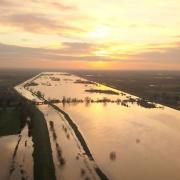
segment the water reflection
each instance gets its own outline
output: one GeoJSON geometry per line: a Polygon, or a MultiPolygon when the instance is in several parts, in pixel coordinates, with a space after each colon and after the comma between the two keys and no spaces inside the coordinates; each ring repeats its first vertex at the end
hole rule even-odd
{"type": "Polygon", "coordinates": [[[95,99],[95,100],[90,97],[85,97],[84,99],[70,98],[63,97],[62,102],[61,100],[57,100],[53,99],[54,100],[49,99],[47,103],[62,103],[64,108],[67,105],[76,105],[80,103],[84,103],[87,107],[88,106],[93,103],[102,103],[103,105],[107,105],[109,103],[117,103],[115,104],[120,105],[126,107],[131,107],[129,106],[135,104],[137,105],[146,108],[159,108],[163,109],[163,106],[158,105],[154,103],[150,102],[145,99],[137,98],[136,99],[128,96],[127,99],[121,100],[120,98],[112,100],[108,98],[105,97],[101,99],[95,99]]]}
{"type": "Polygon", "coordinates": [[[179,112],[169,108],[163,109],[149,109],[143,108],[135,104],[128,108],[111,103],[104,106],[101,104],[95,103],[88,106],[83,105],[85,104],[78,104],[75,106],[71,105],[64,107],[64,109],[76,123],[79,127],[87,140],[87,143],[101,169],[106,173],[106,175],[112,179],[119,179],[119,177],[130,180],[133,179],[139,179],[148,180],[152,179],[157,180],[161,179],[166,180],[172,179],[177,180],[180,178],[180,162],[177,158],[180,151],[180,133],[176,131],[176,128],[180,129],[179,112]],[[169,118],[174,119],[170,123],[169,118]],[[175,123],[175,126],[171,125],[175,123]]]}

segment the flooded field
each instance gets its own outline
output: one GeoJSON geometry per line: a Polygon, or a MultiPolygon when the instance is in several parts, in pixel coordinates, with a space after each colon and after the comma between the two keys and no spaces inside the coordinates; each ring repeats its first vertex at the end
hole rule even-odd
{"type": "MultiPolygon", "coordinates": [[[[21,88],[29,93],[22,93],[26,97],[37,102],[38,100],[51,102],[52,103],[56,102],[55,107],[59,108],[66,112],[77,126],[79,131],[82,135],[91,153],[95,163],[109,179],[117,180],[121,179],[128,180],[140,179],[147,180],[167,180],[171,179],[176,180],[180,180],[180,162],[178,157],[180,150],[180,112],[170,108],[157,104],[152,103],[145,100],[91,81],[72,75],[65,73],[44,73],[16,88],[21,92],[21,88]]],[[[73,177],[75,179],[84,178],[84,170],[89,173],[87,175],[89,179],[97,178],[94,171],[90,175],[84,162],[87,158],[88,166],[92,170],[94,165],[86,156],[81,156],[82,146],[77,138],[72,126],[70,126],[64,117],[52,107],[47,105],[39,106],[39,108],[44,114],[47,121],[53,152],[53,157],[55,165],[57,178],[61,175],[65,179],[73,177]],[[72,175],[67,172],[72,170],[72,175]],[[59,172],[59,168],[64,170],[59,172]],[[61,153],[57,152],[61,149],[61,153]],[[79,145],[80,149],[77,148],[79,145]]]]}
{"type": "Polygon", "coordinates": [[[12,135],[0,137],[0,154],[3,154],[3,156],[0,156],[0,167],[1,171],[0,175],[0,179],[7,179],[11,180],[18,179],[27,179],[32,180],[33,178],[33,159],[32,155],[33,151],[33,146],[32,139],[29,135],[28,125],[24,125],[26,126],[24,127],[19,135],[12,135]]]}

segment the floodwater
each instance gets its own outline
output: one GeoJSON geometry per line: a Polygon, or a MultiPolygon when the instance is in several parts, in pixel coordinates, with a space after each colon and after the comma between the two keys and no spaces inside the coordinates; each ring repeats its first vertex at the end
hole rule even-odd
{"type": "Polygon", "coordinates": [[[44,113],[47,122],[49,133],[52,150],[53,158],[57,180],[72,180],[70,179],[78,180],[87,178],[90,179],[99,179],[94,169],[94,165],[93,162],[89,161],[89,160],[79,142],[72,129],[63,117],[62,114],[53,109],[52,107],[47,105],[42,105],[44,106],[39,106],[39,110],[44,113]],[[63,160],[64,162],[60,161],[63,160]]]}
{"type": "Polygon", "coordinates": [[[113,99],[116,99],[121,97],[121,99],[124,99],[127,94],[125,92],[124,95],[118,95],[120,96],[114,95],[105,94],[95,93],[89,93],[84,91],[87,90],[91,89],[106,90],[112,90],[115,92],[121,93],[121,91],[99,84],[88,84],[74,83],[78,80],[86,81],[84,79],[73,75],[69,76],[65,75],[63,75],[56,73],[58,74],[46,76],[48,75],[43,76],[43,75],[33,81],[39,85],[37,86],[29,86],[29,89],[33,90],[33,92],[35,92],[39,91],[43,93],[46,99],[51,99],[53,98],[58,99],[62,99],[63,96],[67,98],[72,98],[83,99],[87,97],[89,97],[95,100],[104,98],[105,97],[113,99]],[[54,81],[50,79],[53,77],[60,78],[60,81],[54,81]]]}
{"type": "Polygon", "coordinates": [[[22,130],[20,134],[18,135],[13,135],[0,137],[0,170],[1,168],[0,175],[0,179],[4,180],[7,179],[11,180],[18,179],[27,179],[32,180],[33,178],[33,159],[32,155],[33,151],[33,147],[32,138],[28,136],[28,126],[26,125],[22,130]]]}
{"type": "MultiPolygon", "coordinates": [[[[56,104],[62,109],[69,114],[71,118],[78,126],[96,162],[109,179],[118,180],[122,179],[125,180],[167,180],[171,179],[176,180],[180,180],[180,162],[179,158],[180,150],[180,112],[167,107],[157,105],[158,108],[150,108],[139,106],[136,102],[132,103],[128,102],[125,106],[121,104],[109,102],[107,103],[83,103],[74,103],[56,104]]],[[[99,84],[89,84],[73,83],[77,80],[84,80],[84,79],[71,75],[66,75],[59,73],[48,74],[39,77],[34,81],[40,85],[28,87],[34,92],[41,91],[47,99],[58,99],[62,100],[63,96],[67,97],[83,99],[88,96],[95,100],[106,97],[112,100],[120,99],[122,100],[127,99],[130,97],[136,99],[137,97],[122,92],[99,84]],[[112,90],[119,93],[119,95],[113,95],[102,93],[89,93],[84,90],[91,89],[112,90]],[[52,80],[52,77],[59,78],[61,80],[52,80]]],[[[60,128],[60,125],[55,126],[60,128]]],[[[61,131],[59,128],[58,132],[61,131]]]]}
{"type": "Polygon", "coordinates": [[[10,136],[0,137],[0,166],[1,171],[0,172],[0,179],[8,179],[9,175],[10,168],[12,160],[13,152],[14,149],[16,145],[16,143],[18,139],[16,135],[14,135],[10,136]]]}
{"type": "Polygon", "coordinates": [[[83,134],[88,145],[96,161],[104,173],[111,179],[123,179],[132,180],[136,179],[151,180],[161,180],[159,179],[167,180],[171,179],[176,180],[180,179],[180,161],[178,157],[180,152],[180,133],[179,129],[180,127],[179,112],[168,108],[164,109],[146,109],[138,106],[134,106],[129,108],[114,104],[109,104],[105,105],[101,104],[91,104],[87,106],[84,104],[80,104],[74,105],[61,106],[70,116],[78,126],[83,134]],[[111,159],[111,153],[115,153],[115,159],[111,159]]]}

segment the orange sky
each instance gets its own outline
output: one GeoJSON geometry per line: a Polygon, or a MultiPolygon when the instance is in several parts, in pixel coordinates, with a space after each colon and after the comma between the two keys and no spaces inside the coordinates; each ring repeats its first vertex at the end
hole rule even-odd
{"type": "Polygon", "coordinates": [[[144,0],[140,1],[130,0],[90,0],[28,0],[24,1],[14,0],[0,0],[0,68],[7,67],[14,68],[18,67],[23,68],[52,68],[75,69],[161,69],[180,70],[180,0],[144,0]]]}

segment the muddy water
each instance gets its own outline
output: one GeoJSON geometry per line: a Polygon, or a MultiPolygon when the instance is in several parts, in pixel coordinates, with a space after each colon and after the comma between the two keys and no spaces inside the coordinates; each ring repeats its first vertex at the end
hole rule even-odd
{"type": "Polygon", "coordinates": [[[28,126],[26,125],[23,129],[21,133],[18,135],[14,135],[10,136],[0,137],[0,164],[0,170],[1,168],[0,175],[0,179],[4,180],[7,179],[13,179],[11,180],[18,179],[23,179],[21,178],[32,180],[33,178],[33,159],[32,155],[33,151],[33,145],[31,137],[28,136],[28,126]]]}

